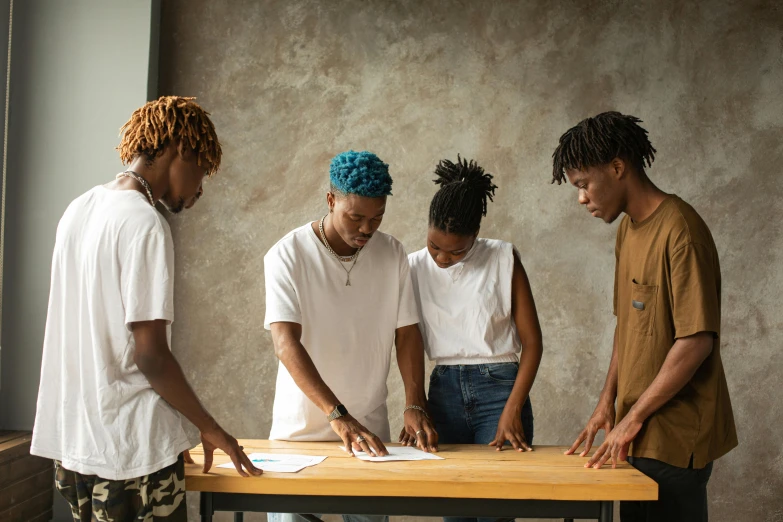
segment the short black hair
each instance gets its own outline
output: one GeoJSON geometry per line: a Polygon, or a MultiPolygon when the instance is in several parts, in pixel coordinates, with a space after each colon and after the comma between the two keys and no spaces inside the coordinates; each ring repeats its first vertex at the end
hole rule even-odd
{"type": "Polygon", "coordinates": [[[487,200],[493,201],[494,192],[497,187],[492,181],[493,177],[475,162],[463,159],[458,155],[456,164],[448,160],[441,160],[434,171],[438,179],[432,180],[441,187],[434,196],[430,205],[429,218],[429,224],[445,232],[460,235],[474,235],[479,231],[482,216],[486,216],[487,206],[487,200]]]}
{"type": "Polygon", "coordinates": [[[645,174],[645,163],[649,168],[654,160],[656,150],[649,141],[646,130],[638,124],[643,121],[637,117],[612,111],[602,113],[590,118],[586,118],[567,131],[560,137],[558,146],[553,153],[553,176],[552,183],[560,184],[566,180],[565,171],[571,169],[583,170],[590,167],[607,164],[617,157],[628,162],[641,174],[645,174]]]}

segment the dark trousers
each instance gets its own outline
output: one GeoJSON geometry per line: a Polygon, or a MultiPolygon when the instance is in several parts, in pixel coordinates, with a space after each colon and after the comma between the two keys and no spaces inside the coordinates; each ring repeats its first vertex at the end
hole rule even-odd
{"type": "Polygon", "coordinates": [[[708,522],[707,486],[712,470],[712,462],[701,469],[693,469],[692,462],[688,468],[681,468],[653,459],[629,456],[628,460],[631,465],[659,484],[658,501],[624,501],[620,503],[620,517],[622,522],[708,522]]]}

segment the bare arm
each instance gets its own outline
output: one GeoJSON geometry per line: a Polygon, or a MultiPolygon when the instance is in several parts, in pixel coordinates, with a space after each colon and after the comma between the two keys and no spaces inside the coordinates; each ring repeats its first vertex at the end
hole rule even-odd
{"type": "Polygon", "coordinates": [[[615,328],[615,332],[613,338],[613,348],[606,379],[601,393],[599,399],[599,403],[605,406],[614,405],[617,397],[618,375],[618,349],[617,328],[615,328]]]}
{"type": "Polygon", "coordinates": [[[691,380],[700,366],[713,351],[714,337],[713,332],[702,332],[697,334],[676,340],[668,354],[657,376],[626,415],[636,422],[643,422],[670,400],[691,380]]]}
{"type": "MultiPolygon", "coordinates": [[[[271,329],[275,353],[302,392],[327,416],[341,403],[320,375],[307,351],[301,342],[302,328],[300,324],[288,322],[277,322],[271,324],[271,329]]],[[[365,440],[358,445],[369,454],[371,450],[378,455],[387,455],[388,452],[380,439],[359,423],[350,413],[331,422],[332,429],[343,439],[346,450],[353,456],[352,446],[362,436],[365,440]]]]}
{"type": "Polygon", "coordinates": [[[328,417],[340,403],[336,396],[324,382],[306,350],[300,341],[302,328],[298,323],[278,322],[271,325],[272,338],[276,355],[288,371],[297,385],[308,398],[328,417]]]}
{"type": "Polygon", "coordinates": [[[587,424],[569,450],[564,453],[569,455],[574,453],[584,441],[586,446],[579,456],[587,455],[599,430],[604,429],[607,437],[614,427],[616,410],[615,403],[617,394],[618,364],[618,341],[617,326],[614,334],[612,355],[604,386],[600,395],[598,403],[587,424]]]}
{"type": "Polygon", "coordinates": [[[396,329],[395,335],[396,355],[399,368],[404,385],[407,405],[416,405],[426,409],[426,397],[424,387],[424,354],[422,337],[418,325],[414,324],[396,329]]]}
{"type": "Polygon", "coordinates": [[[198,428],[201,434],[205,454],[204,473],[210,470],[214,448],[219,448],[228,454],[240,475],[248,476],[243,467],[253,475],[261,475],[261,470],[255,468],[235,439],[223,430],[201,404],[185,377],[180,366],[169,349],[166,332],[166,322],[162,320],[131,323],[135,343],[134,362],[156,392],[174,408],[181,413],[198,428]]]}
{"type": "Polygon", "coordinates": [[[713,332],[701,332],[694,335],[677,339],[673,345],[656,377],[621,421],[614,429],[586,465],[599,468],[611,457],[614,468],[617,462],[627,459],[629,447],[641,428],[645,420],[669,401],[686,386],[701,365],[712,352],[714,340],[713,332]]]}
{"type": "Polygon", "coordinates": [[[527,275],[515,251],[513,257],[512,291],[511,312],[523,348],[520,356],[519,369],[512,391],[508,399],[499,423],[496,437],[490,444],[501,450],[507,439],[517,451],[532,450],[528,443],[521,424],[521,414],[523,406],[527,399],[541,361],[543,350],[542,334],[534,300],[527,275]]]}
{"type": "MultiPolygon", "coordinates": [[[[427,411],[426,396],[424,386],[424,355],[423,342],[418,324],[414,324],[396,329],[395,340],[397,361],[404,384],[406,399],[406,406],[415,405],[427,411]]],[[[418,409],[408,409],[404,415],[405,426],[399,440],[407,444],[415,440],[419,448],[425,451],[438,451],[438,435],[428,415],[418,409]]]]}

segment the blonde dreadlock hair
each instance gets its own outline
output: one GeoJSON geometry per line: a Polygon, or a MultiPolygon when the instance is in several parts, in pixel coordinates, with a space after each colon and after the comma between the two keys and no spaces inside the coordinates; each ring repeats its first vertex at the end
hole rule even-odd
{"type": "Polygon", "coordinates": [[[157,100],[148,102],[133,113],[131,117],[120,129],[121,141],[117,149],[123,164],[127,165],[137,156],[144,155],[151,161],[159,156],[167,144],[173,140],[188,146],[196,153],[199,167],[203,165],[209,168],[208,176],[212,176],[219,168],[222,154],[222,150],[212,122],[209,117],[209,113],[203,110],[195,101],[195,97],[162,96],[157,100]]]}

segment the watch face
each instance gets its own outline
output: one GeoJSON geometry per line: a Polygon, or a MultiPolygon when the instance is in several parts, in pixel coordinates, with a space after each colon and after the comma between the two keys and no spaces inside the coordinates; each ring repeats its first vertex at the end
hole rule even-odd
{"type": "Polygon", "coordinates": [[[340,415],[343,416],[348,414],[347,408],[344,405],[340,404],[336,408],[340,415]]]}

